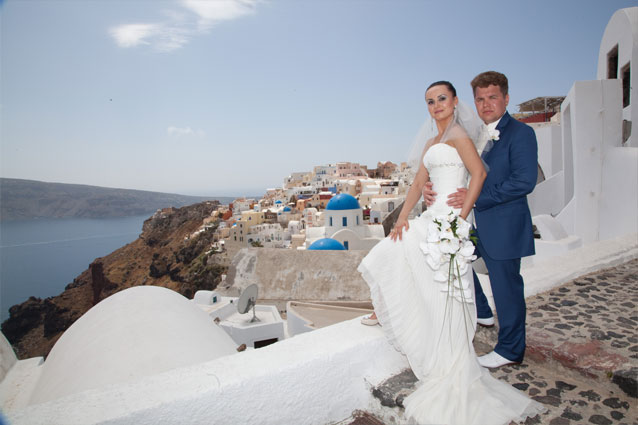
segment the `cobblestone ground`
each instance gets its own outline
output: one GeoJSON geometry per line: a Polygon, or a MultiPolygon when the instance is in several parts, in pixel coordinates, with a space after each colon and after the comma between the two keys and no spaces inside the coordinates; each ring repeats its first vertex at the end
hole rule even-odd
{"type": "MultiPolygon", "coordinates": [[[[638,424],[638,314],[638,259],[627,263],[580,277],[549,291],[527,299],[527,349],[524,363],[490,370],[494,376],[509,383],[544,405],[548,412],[527,420],[526,424],[560,425],[583,424],[638,424]]],[[[415,378],[411,371],[406,371],[376,388],[374,394],[389,408],[396,409],[400,418],[401,400],[414,389],[415,378]]],[[[480,328],[475,337],[475,348],[479,356],[491,350],[497,340],[497,327],[489,329],[480,328]]]]}

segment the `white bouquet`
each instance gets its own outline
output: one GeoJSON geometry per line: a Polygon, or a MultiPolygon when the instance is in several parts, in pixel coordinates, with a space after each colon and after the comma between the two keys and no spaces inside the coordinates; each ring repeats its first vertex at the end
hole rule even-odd
{"type": "Polygon", "coordinates": [[[434,271],[434,280],[440,283],[442,291],[462,302],[473,303],[472,292],[470,286],[472,279],[461,280],[461,276],[467,272],[470,262],[476,259],[474,252],[474,246],[470,235],[471,227],[470,223],[451,212],[447,215],[434,217],[429,224],[426,242],[420,243],[420,247],[426,257],[426,262],[434,271]]]}

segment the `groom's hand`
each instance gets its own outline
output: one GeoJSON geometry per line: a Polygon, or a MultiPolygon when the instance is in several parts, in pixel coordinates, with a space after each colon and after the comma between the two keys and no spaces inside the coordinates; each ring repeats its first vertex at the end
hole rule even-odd
{"type": "Polygon", "coordinates": [[[459,209],[463,207],[463,204],[466,196],[467,190],[466,188],[458,188],[457,191],[449,195],[448,198],[447,205],[451,206],[451,207],[459,209]]]}
{"type": "Polygon", "coordinates": [[[435,202],[435,198],[437,194],[436,192],[432,190],[433,185],[431,181],[427,181],[429,182],[426,182],[422,190],[422,194],[427,206],[429,207],[430,206],[435,202]]]}

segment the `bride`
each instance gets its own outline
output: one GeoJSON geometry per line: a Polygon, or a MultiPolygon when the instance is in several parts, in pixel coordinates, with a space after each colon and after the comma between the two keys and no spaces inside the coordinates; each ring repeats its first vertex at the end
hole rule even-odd
{"type": "Polygon", "coordinates": [[[511,421],[521,421],[544,410],[542,406],[507,384],[494,378],[478,363],[472,343],[476,326],[476,308],[474,304],[472,272],[464,258],[469,261],[474,248],[465,246],[465,258],[457,251],[456,260],[445,263],[445,254],[436,248],[440,232],[446,230],[445,222],[454,221],[456,229],[470,229],[466,221],[481,190],[486,172],[475,146],[478,130],[474,120],[464,118],[473,114],[461,111],[455,88],[448,81],[438,81],[429,86],[425,94],[428,109],[439,133],[418,150],[418,170],[390,237],[378,243],[362,261],[358,269],[369,285],[376,316],[390,342],[406,356],[414,373],[419,380],[418,387],[404,402],[406,417],[419,424],[507,424],[511,421]],[[409,213],[419,200],[423,186],[429,181],[433,182],[433,188],[438,194],[437,201],[416,219],[408,221],[409,213]],[[446,204],[447,195],[456,191],[460,187],[468,187],[462,209],[454,209],[446,204]]]}

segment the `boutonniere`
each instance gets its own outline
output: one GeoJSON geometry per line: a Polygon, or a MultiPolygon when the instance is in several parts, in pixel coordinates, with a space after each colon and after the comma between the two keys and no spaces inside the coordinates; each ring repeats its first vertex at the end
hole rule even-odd
{"type": "Polygon", "coordinates": [[[490,140],[497,141],[499,140],[500,132],[499,130],[495,129],[488,129],[488,133],[489,137],[490,140]]]}

